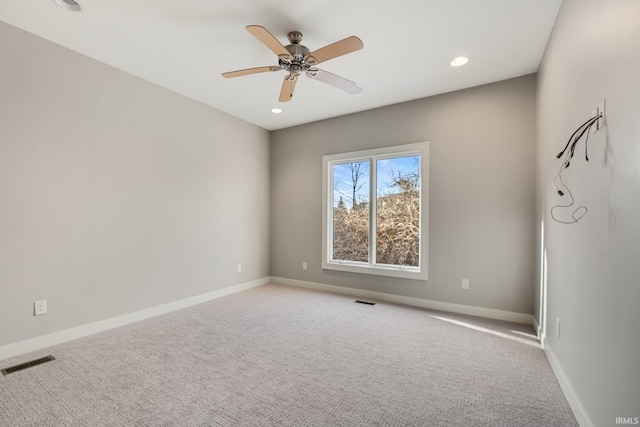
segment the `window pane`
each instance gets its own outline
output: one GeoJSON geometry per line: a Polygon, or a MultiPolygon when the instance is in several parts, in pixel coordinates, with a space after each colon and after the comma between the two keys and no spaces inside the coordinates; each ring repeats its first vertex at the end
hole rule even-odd
{"type": "Polygon", "coordinates": [[[369,161],[363,161],[333,165],[333,172],[334,191],[333,196],[333,259],[338,260],[368,262],[369,252],[369,227],[370,221],[369,216],[370,212],[369,205],[369,161]]]}
{"type": "Polygon", "coordinates": [[[419,266],[420,230],[420,155],[377,160],[376,166],[377,178],[376,187],[377,201],[376,208],[377,212],[376,221],[376,263],[394,265],[419,266]]]}

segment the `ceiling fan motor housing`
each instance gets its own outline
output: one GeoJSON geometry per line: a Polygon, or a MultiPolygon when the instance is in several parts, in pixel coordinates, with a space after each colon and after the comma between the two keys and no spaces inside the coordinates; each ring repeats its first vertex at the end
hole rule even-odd
{"type": "Polygon", "coordinates": [[[296,76],[307,70],[316,63],[315,58],[309,56],[310,51],[306,46],[299,44],[303,37],[302,33],[296,31],[292,31],[287,36],[291,44],[283,47],[290,53],[291,57],[287,58],[280,55],[279,63],[282,68],[291,73],[292,76],[296,76]]]}
{"type": "Polygon", "coordinates": [[[304,57],[310,53],[309,49],[305,46],[298,44],[292,44],[284,47],[288,50],[288,52],[292,55],[294,60],[297,61],[302,61],[304,57]]]}

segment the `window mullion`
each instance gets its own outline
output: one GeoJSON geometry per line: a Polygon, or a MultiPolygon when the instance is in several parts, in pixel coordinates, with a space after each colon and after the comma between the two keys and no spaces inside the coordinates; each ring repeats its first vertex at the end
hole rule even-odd
{"type": "Polygon", "coordinates": [[[377,236],[376,232],[377,226],[376,214],[377,210],[377,196],[376,192],[377,186],[377,175],[376,162],[374,158],[370,158],[370,179],[369,186],[370,194],[369,198],[370,202],[370,209],[369,232],[370,236],[369,241],[369,265],[375,265],[377,257],[376,251],[377,247],[377,236]]]}

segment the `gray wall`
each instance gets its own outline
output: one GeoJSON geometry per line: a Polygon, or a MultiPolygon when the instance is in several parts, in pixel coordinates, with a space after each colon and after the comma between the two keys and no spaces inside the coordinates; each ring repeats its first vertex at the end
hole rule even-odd
{"type": "Polygon", "coordinates": [[[273,132],[272,137],[272,223],[271,268],[272,276],[441,301],[532,314],[534,301],[535,167],[535,127],[536,77],[531,75],[514,79],[273,132]],[[321,155],[418,142],[430,140],[429,281],[420,281],[325,271],[321,267],[321,155]],[[461,290],[461,278],[470,278],[470,291],[461,290]],[[302,262],[308,262],[308,271],[302,271],[302,262]]]}
{"type": "Polygon", "coordinates": [[[11,343],[269,276],[269,132],[0,22],[0,325],[0,345],[11,343]],[[33,301],[47,298],[50,313],[45,316],[33,317],[33,301]],[[236,273],[236,263],[243,263],[243,273],[236,273]]]}
{"type": "Polygon", "coordinates": [[[640,417],[640,230],[640,24],[640,1],[564,0],[539,72],[537,211],[537,223],[544,221],[544,238],[547,255],[547,350],[553,354],[594,426],[614,426],[616,417],[640,417]],[[576,127],[586,120],[602,99],[607,99],[607,127],[589,139],[590,162],[586,163],[583,156],[584,145],[580,142],[574,161],[564,177],[578,203],[588,206],[588,214],[578,224],[564,225],[556,223],[549,217],[549,208],[562,200],[554,194],[551,182],[561,163],[555,157],[576,127]],[[555,321],[561,318],[561,336],[556,336],[555,321]]]}

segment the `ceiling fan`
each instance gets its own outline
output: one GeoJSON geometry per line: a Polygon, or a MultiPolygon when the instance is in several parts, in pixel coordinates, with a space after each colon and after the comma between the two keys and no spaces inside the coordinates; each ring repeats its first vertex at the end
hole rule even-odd
{"type": "Polygon", "coordinates": [[[304,72],[308,77],[328,84],[352,94],[358,93],[362,90],[356,83],[326,71],[316,68],[318,64],[363,48],[363,42],[356,36],[349,37],[314,51],[311,51],[300,43],[303,37],[299,31],[293,31],[288,34],[289,45],[284,46],[268,31],[263,26],[251,25],[245,28],[260,41],[278,56],[278,65],[253,68],[222,73],[222,77],[229,78],[265,72],[272,72],[284,70],[289,73],[284,79],[279,99],[280,102],[286,102],[291,100],[298,77],[304,72]]]}

